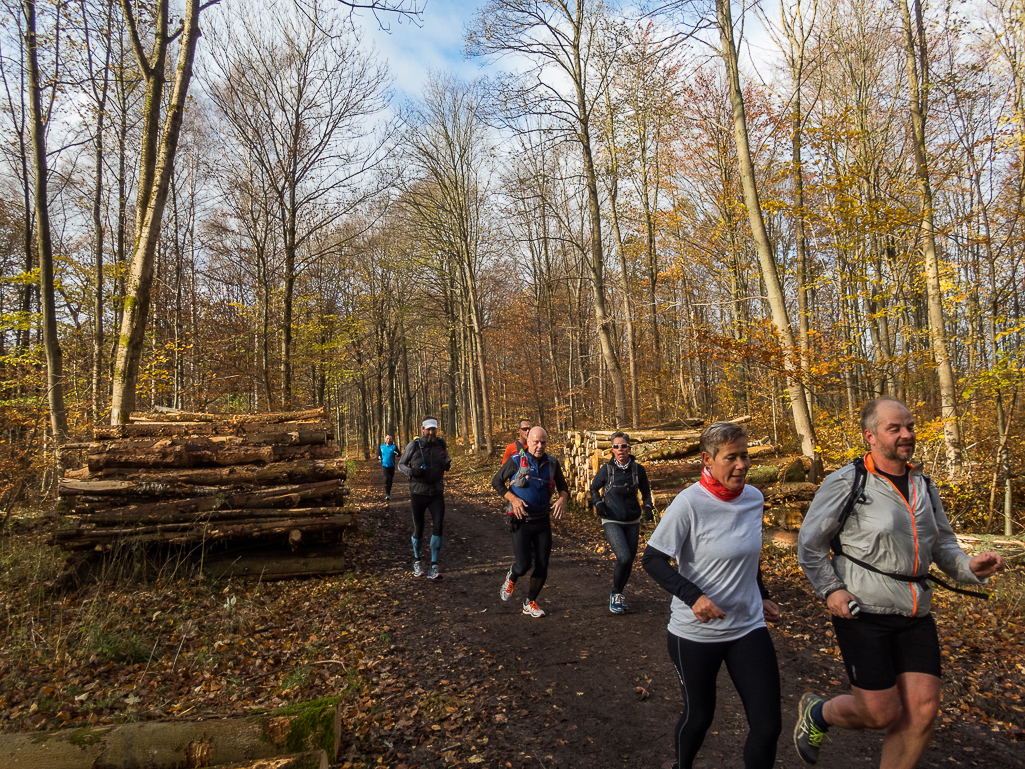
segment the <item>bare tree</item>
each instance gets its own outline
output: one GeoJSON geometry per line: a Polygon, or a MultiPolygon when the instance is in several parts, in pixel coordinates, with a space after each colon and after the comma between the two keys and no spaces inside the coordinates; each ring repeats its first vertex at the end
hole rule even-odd
{"type": "Polygon", "coordinates": [[[273,192],[284,257],[281,356],[283,406],[289,409],[292,397],[293,301],[296,278],[320,255],[319,242],[332,249],[339,244],[314,237],[376,194],[369,173],[383,158],[388,131],[373,132],[372,118],[383,110],[387,69],[360,45],[356,36],[338,32],[330,18],[323,17],[314,5],[306,14],[291,13],[277,5],[259,14],[247,6],[245,15],[216,34],[218,42],[211,54],[217,81],[211,85],[211,94],[226,120],[231,136],[273,192]]]}
{"type": "Polygon", "coordinates": [[[407,118],[406,142],[419,184],[407,194],[406,199],[423,231],[437,250],[448,254],[459,270],[461,295],[465,298],[465,315],[469,319],[476,362],[476,376],[482,411],[482,435],[475,435],[476,446],[484,446],[488,454],[492,453],[492,419],[482,313],[478,282],[483,245],[488,188],[489,150],[487,128],[483,115],[484,94],[480,84],[463,85],[451,77],[433,75],[428,79],[422,101],[412,107],[407,118]]]}
{"type": "Polygon", "coordinates": [[[605,258],[598,173],[595,167],[592,116],[606,86],[614,56],[597,56],[604,27],[605,4],[600,0],[535,0],[529,3],[518,0],[490,0],[479,11],[468,31],[467,47],[472,54],[486,56],[516,55],[524,58],[530,64],[526,71],[503,82],[501,88],[514,112],[549,115],[558,123],[560,140],[575,143],[579,149],[587,197],[590,242],[587,267],[593,290],[593,307],[602,355],[612,381],[615,401],[615,422],[625,426],[627,419],[627,402],[623,373],[610,330],[611,318],[606,305],[605,258]]]}

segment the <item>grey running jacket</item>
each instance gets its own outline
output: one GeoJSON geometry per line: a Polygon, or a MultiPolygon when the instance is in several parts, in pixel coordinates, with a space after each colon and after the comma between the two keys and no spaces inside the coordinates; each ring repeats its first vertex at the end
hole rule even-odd
{"type": "Polygon", "coordinates": [[[431,444],[420,438],[415,439],[406,446],[398,462],[398,470],[409,478],[410,486],[410,493],[425,496],[443,495],[444,487],[443,475],[451,466],[451,460],[447,452],[447,445],[443,439],[439,437],[431,444]]]}
{"type": "MultiPolygon", "coordinates": [[[[932,495],[920,465],[910,469],[908,502],[887,478],[876,472],[870,454],[864,459],[868,472],[862,501],[855,505],[841,536],[844,552],[883,571],[909,576],[922,576],[934,561],[942,571],[960,582],[978,584],[982,582],[969,569],[970,557],[961,551],[934,487],[932,495]]],[[[849,464],[826,477],[811,504],[800,531],[798,542],[798,561],[820,599],[837,589],[845,589],[854,595],[863,610],[871,613],[922,616],[930,612],[932,590],[927,585],[900,581],[867,570],[844,557],[830,554],[830,541],[838,530],[840,512],[852,489],[855,467],[849,464]]]]}

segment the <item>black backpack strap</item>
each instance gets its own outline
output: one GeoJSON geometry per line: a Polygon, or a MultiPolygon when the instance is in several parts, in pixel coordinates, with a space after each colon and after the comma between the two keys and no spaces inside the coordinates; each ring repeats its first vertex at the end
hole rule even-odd
{"type": "Polygon", "coordinates": [[[862,497],[866,483],[868,472],[862,456],[852,462],[855,469],[854,481],[850,492],[839,515],[840,526],[830,542],[830,547],[835,554],[843,554],[840,538],[844,528],[857,503],[862,497]]]}
{"type": "Polygon", "coordinates": [[[883,571],[870,564],[845,553],[840,553],[849,561],[867,570],[901,582],[914,583],[920,584],[924,589],[929,589],[928,582],[932,582],[952,592],[988,600],[990,596],[986,593],[964,589],[951,585],[930,573],[919,576],[910,576],[883,571]]]}

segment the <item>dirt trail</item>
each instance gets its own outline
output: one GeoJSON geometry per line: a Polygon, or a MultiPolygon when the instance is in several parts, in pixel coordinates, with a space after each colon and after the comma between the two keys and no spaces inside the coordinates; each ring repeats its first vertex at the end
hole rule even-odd
{"type": "MultiPolygon", "coordinates": [[[[456,709],[464,693],[475,692],[479,722],[472,753],[456,739],[442,751],[413,746],[406,765],[426,767],[464,765],[592,769],[672,766],[672,731],[682,706],[677,677],[665,649],[669,598],[637,565],[626,591],[631,611],[623,616],[611,615],[607,606],[613,563],[594,551],[600,533],[572,535],[557,521],[547,586],[538,600],[549,616],[538,620],[520,614],[527,580],[521,580],[513,600],[503,604],[497,593],[512,558],[511,542],[498,497],[467,492],[468,487],[449,483],[440,581],[411,578],[410,518],[406,482],[397,476],[390,504],[384,503],[378,470],[367,465],[357,480],[370,486],[360,517],[368,553],[361,566],[377,574],[392,606],[379,619],[399,649],[390,674],[401,686],[423,690],[424,701],[456,709]]],[[[974,725],[957,722],[938,730],[920,767],[1025,767],[1025,750],[974,725]]],[[[844,680],[839,664],[794,647],[773,630],[782,675],[784,731],[779,743],[777,767],[803,767],[791,745],[794,712],[806,675],[844,680]]],[[[739,701],[724,670],[720,673],[718,714],[695,765],[707,769],[738,767],[746,726],[739,701]]],[[[882,734],[836,731],[824,749],[819,766],[840,768],[877,766],[882,734]]],[[[776,595],[785,613],[788,595],[776,595]]],[[[844,691],[840,684],[825,694],[844,691]]]]}

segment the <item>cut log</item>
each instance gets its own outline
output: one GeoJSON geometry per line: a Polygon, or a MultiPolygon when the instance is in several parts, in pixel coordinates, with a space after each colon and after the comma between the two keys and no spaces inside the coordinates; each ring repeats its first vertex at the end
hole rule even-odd
{"type": "Polygon", "coordinates": [[[687,428],[695,428],[704,425],[706,420],[702,417],[687,417],[660,424],[629,428],[627,432],[631,430],[642,431],[666,431],[687,428]]]}
{"type": "Polygon", "coordinates": [[[112,529],[106,528],[61,530],[59,540],[56,533],[52,541],[67,550],[108,549],[114,546],[130,546],[140,544],[158,544],[179,545],[225,541],[252,541],[286,536],[296,527],[308,534],[328,534],[341,532],[355,524],[354,516],[345,514],[321,518],[312,518],[302,522],[287,519],[278,521],[229,523],[222,522],[166,524],[140,529],[112,529]]]}
{"type": "MultiPolygon", "coordinates": [[[[201,436],[238,436],[266,434],[268,430],[268,423],[250,422],[202,422],[168,423],[146,422],[112,426],[95,427],[93,434],[96,441],[151,437],[201,436]]],[[[334,429],[330,422],[322,421],[303,422],[299,421],[276,423],[273,432],[325,432],[329,438],[334,438],[334,429]]]]}
{"type": "Polygon", "coordinates": [[[277,423],[306,420],[327,420],[329,415],[324,407],[307,410],[258,414],[242,414],[232,415],[175,411],[163,411],[144,413],[132,413],[130,419],[134,422],[181,423],[186,422],[227,422],[273,424],[277,423]]]}
{"type": "Polygon", "coordinates": [[[311,511],[305,515],[317,515],[316,510],[332,510],[337,512],[337,508],[328,506],[304,508],[295,507],[299,502],[339,495],[339,481],[329,481],[324,483],[290,487],[280,487],[258,492],[251,492],[213,498],[204,497],[127,506],[79,513],[82,522],[103,525],[123,525],[133,523],[154,523],[204,519],[205,520],[230,519],[246,512],[257,517],[261,515],[303,515],[303,511],[311,511]]]}
{"type": "Polygon", "coordinates": [[[307,753],[271,758],[259,759],[252,761],[219,766],[218,769],[329,769],[328,757],[324,751],[315,751],[307,753]]]}
{"type": "Polygon", "coordinates": [[[639,453],[635,457],[638,461],[669,460],[682,458],[692,455],[697,452],[700,446],[700,440],[692,439],[688,441],[676,443],[671,443],[662,447],[655,447],[650,450],[639,453]]]}
{"type": "Polygon", "coordinates": [[[268,464],[296,459],[328,459],[340,457],[337,446],[257,446],[216,446],[202,447],[186,445],[158,446],[147,449],[135,448],[112,448],[101,453],[90,453],[87,458],[89,471],[93,473],[109,468],[183,468],[220,467],[256,463],[268,464]]]}
{"type": "Polygon", "coordinates": [[[0,766],[4,769],[131,769],[189,769],[285,755],[299,751],[324,750],[329,757],[336,758],[341,741],[341,719],[334,700],[320,700],[263,716],[199,721],[155,721],[94,728],[65,729],[47,733],[7,733],[0,736],[0,766]]]}
{"type": "Polygon", "coordinates": [[[122,480],[80,480],[67,477],[59,482],[58,491],[60,497],[88,496],[93,497],[137,495],[141,496],[208,496],[225,492],[222,486],[205,487],[187,484],[160,482],[137,482],[122,480]]]}
{"type": "MultiPolygon", "coordinates": [[[[123,527],[120,530],[126,533],[140,533],[139,529],[130,527],[134,526],[138,527],[164,524],[189,525],[211,521],[247,521],[296,520],[310,518],[324,518],[337,515],[342,511],[339,507],[312,507],[298,508],[285,507],[281,508],[249,508],[191,512],[183,511],[158,515],[146,515],[130,517],[123,515],[111,515],[109,511],[101,511],[80,515],[80,524],[84,526],[111,527],[123,527]]],[[[72,529],[62,529],[53,534],[55,541],[67,536],[72,529]]]]}
{"type": "MultiPolygon", "coordinates": [[[[682,431],[640,430],[638,431],[626,431],[630,437],[632,442],[649,442],[661,440],[688,440],[700,437],[702,430],[688,430],[682,431]]],[[[615,430],[593,430],[586,434],[592,439],[610,439],[615,430]]],[[[742,424],[752,421],[752,416],[747,415],[728,420],[723,420],[735,424],[742,424]]]]}
{"type": "Polygon", "coordinates": [[[332,547],[323,547],[311,552],[293,553],[276,549],[272,552],[266,549],[240,554],[236,552],[206,553],[202,565],[202,576],[213,579],[252,579],[264,582],[302,577],[335,575],[350,573],[352,566],[345,557],[344,550],[340,544],[332,547]]]}
{"type": "Polygon", "coordinates": [[[130,450],[144,451],[148,449],[182,447],[189,451],[206,450],[220,450],[227,446],[309,446],[326,444],[328,440],[328,430],[292,430],[294,431],[267,432],[239,435],[232,435],[149,437],[111,440],[98,440],[86,445],[92,454],[100,454],[119,450],[123,451],[130,450]]]}
{"type": "MultiPolygon", "coordinates": [[[[206,485],[268,485],[278,483],[305,483],[325,480],[346,479],[346,460],[339,458],[327,460],[300,460],[274,463],[263,466],[240,466],[217,468],[192,468],[177,470],[173,475],[180,483],[206,485]]],[[[105,480],[117,478],[122,482],[159,483],[166,481],[167,473],[154,470],[127,468],[110,468],[90,473],[90,480],[105,480]]]]}

